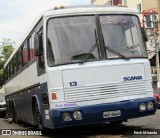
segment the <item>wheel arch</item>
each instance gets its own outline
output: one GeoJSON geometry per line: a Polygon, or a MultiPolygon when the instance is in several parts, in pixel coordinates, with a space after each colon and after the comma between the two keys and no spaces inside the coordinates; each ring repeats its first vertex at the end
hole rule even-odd
{"type": "Polygon", "coordinates": [[[35,104],[39,105],[38,106],[38,109],[40,113],[40,116],[42,123],[43,126],[43,118],[42,113],[42,109],[40,105],[40,101],[37,95],[33,95],[32,98],[32,109],[34,121],[34,124],[36,124],[35,119],[35,104]]]}

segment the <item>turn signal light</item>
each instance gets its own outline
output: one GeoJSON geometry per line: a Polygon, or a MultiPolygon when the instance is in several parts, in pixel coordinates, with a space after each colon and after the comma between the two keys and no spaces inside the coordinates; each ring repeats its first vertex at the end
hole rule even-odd
{"type": "Polygon", "coordinates": [[[56,100],[57,98],[56,93],[52,93],[52,100],[56,100]]]}

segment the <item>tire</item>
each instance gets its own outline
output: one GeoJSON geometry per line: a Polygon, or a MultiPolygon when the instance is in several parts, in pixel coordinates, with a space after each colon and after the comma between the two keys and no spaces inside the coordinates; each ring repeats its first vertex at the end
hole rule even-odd
{"type": "Polygon", "coordinates": [[[41,118],[40,113],[37,102],[33,105],[35,105],[35,115],[34,113],[35,117],[34,116],[36,124],[36,125],[39,130],[42,130],[43,128],[42,122],[41,118]]]}
{"type": "Polygon", "coordinates": [[[0,112],[0,117],[5,118],[6,116],[6,112],[2,112],[1,114],[0,112]]]}
{"type": "Polygon", "coordinates": [[[17,114],[17,113],[14,106],[13,108],[12,106],[12,121],[16,123],[18,123],[17,114]]]}
{"type": "Polygon", "coordinates": [[[15,120],[14,118],[15,121],[14,122],[18,124],[20,122],[18,120],[16,110],[15,113],[15,120]]]}
{"type": "Polygon", "coordinates": [[[109,123],[111,124],[109,125],[120,125],[124,122],[122,121],[114,121],[109,123]]]}
{"type": "Polygon", "coordinates": [[[12,105],[11,110],[11,117],[13,122],[15,122],[15,118],[14,107],[12,105]]]}

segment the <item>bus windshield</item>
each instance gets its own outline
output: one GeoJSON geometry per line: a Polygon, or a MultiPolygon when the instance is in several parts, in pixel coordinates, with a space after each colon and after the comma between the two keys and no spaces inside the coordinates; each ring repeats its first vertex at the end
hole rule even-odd
{"type": "MultiPolygon", "coordinates": [[[[97,46],[87,58],[87,61],[92,61],[99,60],[102,54],[100,48],[104,48],[105,51],[105,47],[109,47],[121,54],[125,56],[130,58],[139,57],[146,57],[146,52],[142,40],[141,32],[139,22],[137,16],[131,15],[99,15],[99,19],[93,16],[89,15],[87,16],[79,16],[65,17],[53,18],[49,19],[48,23],[47,32],[47,61],[49,66],[53,66],[55,64],[62,64],[74,62],[78,62],[85,58],[88,52],[92,47],[96,43],[97,35],[102,35],[104,40],[104,46],[97,46]],[[95,34],[95,31],[99,29],[102,34],[95,34]],[[98,19],[99,27],[97,27],[96,19],[98,19]]],[[[106,49],[106,53],[107,57],[105,58],[122,58],[122,57],[106,49]]]]}
{"type": "MultiPolygon", "coordinates": [[[[95,33],[96,28],[95,21],[95,17],[93,16],[75,16],[77,17],[72,17],[56,18],[50,19],[48,23],[48,35],[47,33],[48,39],[47,53],[48,61],[48,65],[51,66],[55,63],[56,64],[61,64],[66,63],[79,61],[83,59],[86,55],[88,52],[96,42],[95,33]]],[[[87,60],[98,60],[99,58],[99,54],[97,46],[92,53],[88,58],[87,60]]]]}
{"type": "MultiPolygon", "coordinates": [[[[117,51],[125,56],[130,57],[146,57],[146,54],[142,40],[141,32],[139,22],[137,17],[133,15],[103,15],[101,16],[100,17],[100,22],[103,36],[105,45],[110,47],[116,51],[117,51]]],[[[120,58],[119,56],[106,50],[107,54],[107,58],[120,58]]]]}

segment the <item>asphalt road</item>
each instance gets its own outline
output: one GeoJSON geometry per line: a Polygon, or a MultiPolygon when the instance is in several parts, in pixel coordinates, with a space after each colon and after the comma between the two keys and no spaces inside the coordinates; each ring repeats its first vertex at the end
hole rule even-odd
{"type": "MultiPolygon", "coordinates": [[[[152,137],[154,138],[158,138],[160,137],[160,110],[157,110],[156,114],[151,116],[144,117],[135,119],[132,119],[127,122],[124,122],[122,125],[118,126],[112,126],[108,124],[98,125],[91,125],[75,127],[68,128],[55,130],[46,130],[43,132],[41,133],[44,135],[40,136],[41,135],[35,136],[18,136],[19,137],[30,138],[51,138],[49,137],[58,138],[63,138],[67,137],[72,138],[72,137],[77,138],[128,138],[126,137],[133,138],[148,138],[152,137]],[[152,134],[144,135],[140,134],[138,135],[133,133],[146,133],[144,132],[148,133],[152,133],[152,134]],[[153,134],[156,133],[156,132],[159,133],[159,135],[153,134]]],[[[29,126],[25,124],[15,124],[11,122],[9,123],[6,119],[2,118],[0,118],[0,129],[15,129],[13,130],[19,129],[24,131],[26,130],[31,131],[35,131],[32,126],[29,126]]],[[[8,138],[8,136],[0,136],[0,137],[4,138],[8,138]]],[[[18,137],[17,136],[9,136],[12,138],[16,138],[18,137]]]]}

